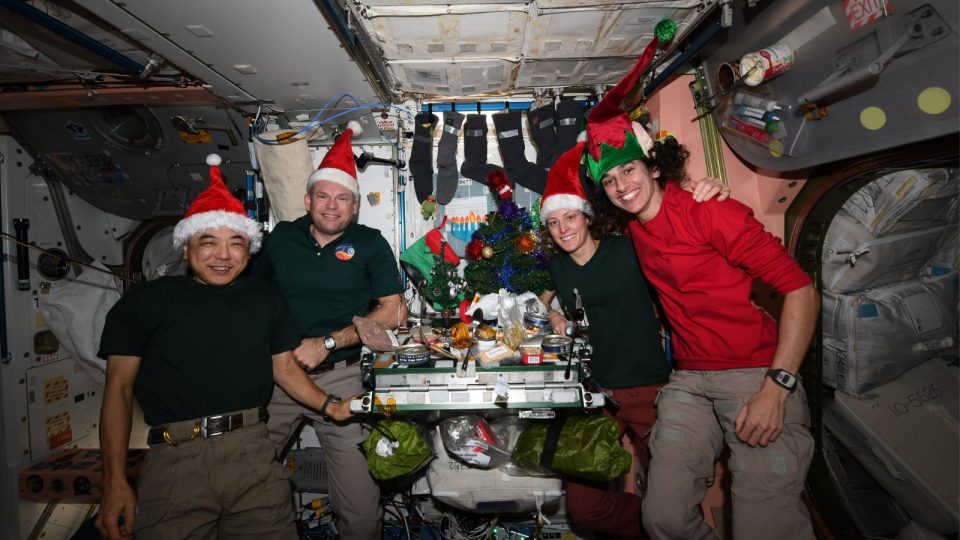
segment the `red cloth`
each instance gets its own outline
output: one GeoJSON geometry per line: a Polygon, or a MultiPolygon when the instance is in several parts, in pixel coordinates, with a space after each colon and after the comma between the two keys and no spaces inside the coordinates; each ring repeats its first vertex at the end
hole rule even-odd
{"type": "Polygon", "coordinates": [[[207,157],[207,162],[210,166],[210,184],[208,188],[197,196],[191,204],[184,218],[189,218],[195,215],[213,211],[223,211],[237,214],[246,218],[248,215],[242,203],[230,193],[223,182],[219,165],[221,161],[219,157],[213,154],[207,157]]]}
{"type": "MultiPolygon", "coordinates": [[[[446,220],[445,215],[441,225],[428,232],[425,236],[425,242],[431,253],[439,257],[441,251],[442,243],[445,242],[441,231],[445,224],[446,220]]],[[[458,265],[460,262],[460,258],[451,245],[447,243],[446,248],[442,250],[444,254],[444,261],[458,265]]]]}
{"type": "Polygon", "coordinates": [[[664,310],[673,330],[673,355],[681,369],[718,370],[770,366],[777,346],[777,322],[750,302],[753,279],[760,279],[784,295],[813,282],[785,250],[778,238],[766,232],[748,207],[735,200],[695,202],[692,196],[670,181],[666,186],[662,205],[656,217],[645,224],[633,220],[629,228],[644,273],[658,291],[664,310]]]}
{"type": "MultiPolygon", "coordinates": [[[[624,539],[648,538],[641,524],[641,508],[642,498],[633,493],[608,491],[609,483],[595,482],[571,476],[567,480],[567,503],[572,518],[579,524],[591,529],[619,535],[624,539]]],[[[656,410],[653,405],[664,383],[647,386],[612,390],[614,399],[622,404],[615,415],[604,408],[603,413],[616,419],[622,435],[629,427],[634,451],[644,466],[648,464],[647,433],[656,421],[656,410]]]]}

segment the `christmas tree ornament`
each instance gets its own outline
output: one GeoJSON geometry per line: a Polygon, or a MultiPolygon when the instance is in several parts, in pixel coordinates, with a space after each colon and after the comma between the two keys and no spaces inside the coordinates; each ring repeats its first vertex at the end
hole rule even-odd
{"type": "Polygon", "coordinates": [[[421,205],[421,213],[425,221],[433,218],[436,212],[437,208],[437,201],[435,195],[431,194],[421,205]]]}
{"type": "Polygon", "coordinates": [[[494,170],[488,176],[486,182],[492,193],[496,193],[500,199],[512,198],[512,187],[506,173],[500,170],[494,170]]]}
{"type": "Polygon", "coordinates": [[[477,239],[472,239],[467,245],[465,249],[465,255],[467,259],[472,260],[479,260],[483,255],[482,253],[485,246],[484,246],[483,242],[477,239]]]}
{"type": "MultiPolygon", "coordinates": [[[[541,223],[540,214],[540,209],[542,202],[542,195],[533,203],[532,208],[529,213],[531,218],[533,222],[534,229],[539,229],[541,223]]],[[[548,184],[549,186],[549,179],[548,184]]]]}
{"type": "Polygon", "coordinates": [[[526,232],[519,235],[513,239],[514,247],[515,245],[517,251],[523,254],[528,254],[534,251],[537,245],[537,237],[531,232],[526,232]]]}
{"type": "Polygon", "coordinates": [[[664,19],[657,24],[654,38],[649,44],[633,69],[595,106],[587,121],[587,162],[590,174],[594,182],[598,184],[605,173],[612,168],[634,160],[648,158],[653,142],[650,136],[642,126],[631,122],[628,112],[621,109],[620,105],[637,84],[657,50],[658,44],[672,39],[676,30],[676,23],[669,19],[664,19]]]}
{"type": "Polygon", "coordinates": [[[488,259],[492,258],[495,253],[492,247],[488,246],[486,246],[482,248],[482,257],[486,259],[488,259]]]}
{"type": "Polygon", "coordinates": [[[459,276],[457,264],[449,262],[445,259],[445,252],[447,248],[447,243],[441,240],[440,254],[435,260],[433,268],[430,273],[432,280],[425,290],[425,297],[441,310],[451,310],[459,305],[462,298],[460,293],[465,285],[464,279],[459,276]]]}

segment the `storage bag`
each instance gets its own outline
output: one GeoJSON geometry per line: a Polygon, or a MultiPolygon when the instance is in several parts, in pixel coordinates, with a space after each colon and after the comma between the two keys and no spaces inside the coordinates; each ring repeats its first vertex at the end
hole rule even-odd
{"type": "Polygon", "coordinates": [[[929,275],[941,275],[960,269],[960,233],[960,228],[954,225],[951,225],[940,243],[940,247],[934,255],[925,265],[925,273],[929,275]]]}
{"type": "Polygon", "coordinates": [[[451,456],[445,448],[438,429],[436,436],[437,459],[432,461],[427,471],[427,480],[433,497],[450,506],[471,512],[486,513],[506,513],[538,511],[538,502],[540,507],[557,504],[561,496],[562,480],[558,477],[510,476],[497,469],[484,469],[471,467],[451,456]]]}
{"type": "Polygon", "coordinates": [[[880,178],[864,186],[845,202],[842,208],[876,237],[915,231],[957,222],[958,169],[924,169],[899,171],[880,178]]]}
{"type": "Polygon", "coordinates": [[[957,354],[958,340],[957,271],[938,276],[922,276],[907,282],[898,283],[850,294],[822,292],[823,333],[823,384],[843,392],[858,394],[892,381],[917,364],[936,356],[957,354]]]}
{"type": "Polygon", "coordinates": [[[927,263],[940,247],[948,229],[947,225],[877,238],[841,209],[829,227],[824,244],[822,265],[824,289],[831,292],[851,292],[911,279],[923,273],[927,263]]]}
{"type": "Polygon", "coordinates": [[[914,521],[911,521],[900,531],[895,540],[946,540],[946,538],[925,528],[914,521]]]}
{"type": "Polygon", "coordinates": [[[837,392],[833,401],[824,408],[823,419],[827,428],[914,520],[924,527],[945,536],[960,531],[960,459],[960,440],[958,436],[957,417],[960,404],[958,377],[949,370],[941,360],[933,359],[913,368],[894,381],[871,390],[869,397],[857,398],[837,392]]]}
{"type": "MultiPolygon", "coordinates": [[[[306,134],[301,134],[292,137],[283,144],[265,144],[254,138],[253,144],[256,156],[260,166],[271,209],[277,222],[284,221],[293,221],[306,214],[304,199],[308,180],[315,168],[311,159],[306,134]]],[[[262,138],[274,141],[278,136],[297,132],[293,130],[280,130],[266,133],[262,138]]]]}

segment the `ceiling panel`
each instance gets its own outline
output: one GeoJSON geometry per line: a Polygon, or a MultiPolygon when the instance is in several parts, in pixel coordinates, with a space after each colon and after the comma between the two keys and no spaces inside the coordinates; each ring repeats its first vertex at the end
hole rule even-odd
{"type": "Polygon", "coordinates": [[[147,24],[180,48],[199,60],[228,80],[258,98],[274,100],[280,108],[287,110],[318,109],[338,93],[350,92],[363,104],[377,103],[378,99],[362,73],[343,48],[317,5],[310,0],[291,0],[283,2],[265,2],[254,0],[205,0],[201,2],[182,0],[126,0],[123,9],[147,24]],[[234,66],[250,66],[254,74],[243,74],[234,66]]]}
{"type": "Polygon", "coordinates": [[[523,61],[517,74],[515,88],[544,87],[589,86],[603,84],[608,85],[617,84],[636,63],[636,58],[612,57],[581,60],[567,60],[531,59],[523,61]]]}
{"type": "Polygon", "coordinates": [[[408,61],[404,60],[390,61],[388,65],[400,84],[402,91],[408,92],[453,95],[469,95],[508,89],[517,63],[496,59],[481,59],[452,62],[442,61],[408,61]]]}

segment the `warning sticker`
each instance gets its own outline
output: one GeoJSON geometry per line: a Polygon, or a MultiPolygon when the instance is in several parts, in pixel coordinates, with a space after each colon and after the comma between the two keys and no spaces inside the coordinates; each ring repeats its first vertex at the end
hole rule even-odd
{"type": "Polygon", "coordinates": [[[68,397],[69,393],[68,386],[68,381],[62,375],[57,377],[45,380],[43,384],[44,392],[44,406],[55,403],[68,397]]]}
{"type": "Polygon", "coordinates": [[[887,0],[845,0],[843,4],[846,15],[850,25],[851,30],[856,30],[884,16],[889,7],[887,0]]]}
{"type": "Polygon", "coordinates": [[[213,143],[212,138],[206,130],[198,130],[197,135],[182,131],[178,131],[181,138],[186,144],[207,143],[213,143]]]}
{"type": "Polygon", "coordinates": [[[46,419],[45,423],[46,427],[46,440],[51,451],[72,441],[72,434],[69,411],[65,411],[46,419]]]}

